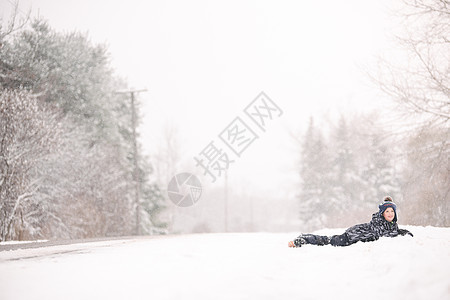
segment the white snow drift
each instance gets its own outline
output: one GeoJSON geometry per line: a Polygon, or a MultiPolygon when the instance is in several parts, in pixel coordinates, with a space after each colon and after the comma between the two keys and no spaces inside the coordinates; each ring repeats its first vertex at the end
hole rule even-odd
{"type": "MultiPolygon", "coordinates": [[[[450,228],[419,227],[405,226],[416,236],[410,237],[382,238],[376,242],[355,244],[349,247],[315,246],[307,245],[301,248],[287,248],[287,242],[295,237],[297,233],[284,234],[266,233],[222,234],[205,234],[132,239],[7,251],[0,252],[0,299],[147,299],[411,299],[450,299],[450,228]]],[[[342,230],[321,230],[320,234],[340,233],[342,230]]]]}

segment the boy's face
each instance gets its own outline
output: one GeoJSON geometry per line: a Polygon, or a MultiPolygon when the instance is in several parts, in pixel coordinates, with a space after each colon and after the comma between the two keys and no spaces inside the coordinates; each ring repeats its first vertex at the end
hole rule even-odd
{"type": "Polygon", "coordinates": [[[383,216],[388,222],[390,222],[394,219],[395,215],[395,213],[393,209],[394,208],[389,207],[384,211],[383,216]]]}

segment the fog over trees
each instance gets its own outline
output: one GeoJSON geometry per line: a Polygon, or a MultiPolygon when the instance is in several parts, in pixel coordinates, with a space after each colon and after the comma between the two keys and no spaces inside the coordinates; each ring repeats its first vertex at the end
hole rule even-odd
{"type": "Polygon", "coordinates": [[[450,226],[450,125],[449,75],[450,71],[450,2],[441,0],[404,0],[395,13],[403,29],[395,33],[399,48],[395,54],[378,60],[376,69],[367,72],[374,86],[391,100],[390,106],[363,113],[342,111],[336,120],[314,115],[298,125],[306,129],[295,135],[291,145],[296,149],[294,166],[299,183],[289,187],[292,199],[280,199],[278,195],[258,194],[247,188],[246,181],[237,186],[205,186],[201,202],[190,208],[180,208],[173,205],[167,197],[167,183],[183,166],[183,137],[176,125],[169,122],[161,134],[163,140],[153,146],[153,157],[145,157],[139,137],[135,150],[133,132],[133,107],[137,114],[138,126],[142,111],[136,94],[136,107],[131,106],[128,82],[115,74],[106,45],[93,43],[87,33],[56,31],[47,20],[22,15],[16,10],[9,19],[1,21],[0,34],[0,241],[45,238],[78,238],[143,234],[158,234],[184,232],[301,230],[308,231],[326,227],[346,227],[358,221],[367,221],[385,195],[391,195],[399,206],[401,224],[450,226]]]}

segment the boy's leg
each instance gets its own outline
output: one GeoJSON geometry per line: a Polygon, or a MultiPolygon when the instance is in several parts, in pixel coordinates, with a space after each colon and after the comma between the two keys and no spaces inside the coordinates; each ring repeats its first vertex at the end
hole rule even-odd
{"type": "Polygon", "coordinates": [[[322,245],[326,245],[330,243],[330,238],[326,236],[322,236],[310,234],[302,234],[294,240],[294,242],[295,246],[299,247],[304,244],[322,245]]]}
{"type": "Polygon", "coordinates": [[[330,244],[334,246],[347,246],[351,244],[349,241],[349,239],[347,233],[346,233],[339,235],[335,235],[331,237],[330,244]]]}

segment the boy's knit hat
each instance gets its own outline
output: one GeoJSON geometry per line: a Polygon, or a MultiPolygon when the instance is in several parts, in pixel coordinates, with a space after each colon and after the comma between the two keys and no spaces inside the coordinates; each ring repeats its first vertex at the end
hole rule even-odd
{"type": "Polygon", "coordinates": [[[396,204],[395,204],[390,196],[386,196],[383,201],[379,206],[379,212],[381,216],[388,207],[389,207],[393,208],[395,216],[394,217],[393,221],[396,222],[397,222],[396,204]]]}

